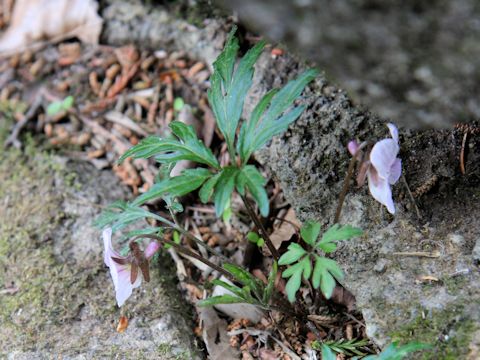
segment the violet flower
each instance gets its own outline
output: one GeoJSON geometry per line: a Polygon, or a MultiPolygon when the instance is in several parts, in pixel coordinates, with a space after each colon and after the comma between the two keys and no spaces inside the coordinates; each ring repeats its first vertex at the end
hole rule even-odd
{"type": "Polygon", "coordinates": [[[142,280],[142,276],[138,276],[140,267],[141,273],[147,282],[149,281],[148,263],[148,259],[153,256],[160,246],[157,242],[152,242],[146,247],[145,255],[140,252],[136,243],[130,243],[131,253],[129,256],[122,256],[113,249],[111,237],[112,235],[112,228],[107,228],[102,233],[105,251],[104,256],[104,263],[109,267],[115,290],[117,303],[119,307],[123,305],[126,300],[131,296],[133,289],[141,285],[142,280]]]}
{"type": "MultiPolygon", "coordinates": [[[[392,137],[378,141],[373,147],[369,156],[369,160],[364,161],[361,167],[358,182],[362,184],[366,175],[368,179],[369,190],[374,199],[386,206],[388,211],[392,214],[396,213],[390,186],[397,182],[401,175],[401,159],[397,158],[399,151],[399,144],[398,130],[394,124],[387,124],[392,137]]],[[[350,153],[354,156],[360,147],[355,141],[350,141],[347,147],[350,153]]]]}

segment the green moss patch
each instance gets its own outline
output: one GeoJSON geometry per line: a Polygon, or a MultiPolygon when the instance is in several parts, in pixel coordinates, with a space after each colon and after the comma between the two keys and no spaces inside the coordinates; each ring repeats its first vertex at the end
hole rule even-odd
{"type": "MultiPolygon", "coordinates": [[[[443,310],[433,310],[429,312],[425,310],[419,310],[419,315],[412,321],[391,334],[393,341],[398,341],[402,343],[406,343],[412,341],[419,341],[433,346],[433,349],[418,354],[420,359],[424,359],[453,360],[466,358],[473,335],[478,328],[478,324],[469,316],[470,312],[465,310],[464,306],[457,305],[453,305],[443,310]]],[[[480,304],[475,304],[478,310],[480,304]]]]}

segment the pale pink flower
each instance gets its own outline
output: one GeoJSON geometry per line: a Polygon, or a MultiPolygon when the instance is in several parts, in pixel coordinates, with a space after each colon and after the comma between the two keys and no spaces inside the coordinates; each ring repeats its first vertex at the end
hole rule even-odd
{"type": "Polygon", "coordinates": [[[138,251],[138,245],[131,242],[130,247],[133,252],[126,257],[121,255],[113,249],[111,237],[112,237],[112,228],[107,228],[102,233],[105,251],[104,256],[104,263],[109,267],[115,290],[117,303],[119,307],[123,305],[126,300],[130,297],[134,288],[140,286],[143,276],[148,283],[149,279],[148,264],[148,259],[152,257],[158,250],[160,246],[158,242],[151,242],[147,247],[144,254],[138,251]],[[141,276],[139,273],[139,268],[141,271],[141,276]]]}
{"type": "MultiPolygon", "coordinates": [[[[387,124],[392,137],[378,141],[373,147],[367,160],[362,165],[359,176],[359,183],[363,182],[365,172],[368,179],[369,189],[371,194],[377,201],[386,206],[388,211],[392,214],[396,213],[390,186],[397,182],[401,175],[401,160],[397,156],[399,152],[399,144],[398,130],[394,124],[387,124]]],[[[347,147],[350,153],[354,156],[358,150],[359,146],[355,141],[350,141],[347,147]]]]}

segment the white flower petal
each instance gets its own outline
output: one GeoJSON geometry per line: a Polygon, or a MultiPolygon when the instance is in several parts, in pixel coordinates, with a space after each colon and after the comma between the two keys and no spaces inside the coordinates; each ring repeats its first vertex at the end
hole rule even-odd
{"type": "Polygon", "coordinates": [[[392,197],[390,186],[387,180],[379,176],[372,167],[367,173],[369,189],[371,193],[375,200],[386,206],[388,211],[392,214],[396,213],[392,197]]]}
{"type": "Polygon", "coordinates": [[[402,169],[401,168],[401,160],[400,158],[396,158],[391,168],[390,176],[389,176],[388,180],[391,185],[395,184],[399,179],[400,178],[402,169]]]}
{"type": "Polygon", "coordinates": [[[376,143],[373,147],[370,154],[370,162],[375,168],[379,176],[385,179],[389,179],[390,177],[391,169],[395,162],[399,151],[399,147],[397,143],[392,139],[383,139],[376,143]]]}
{"type": "Polygon", "coordinates": [[[389,129],[391,135],[394,141],[398,144],[399,142],[399,138],[398,131],[397,127],[393,124],[392,123],[388,123],[387,126],[389,129]]]}

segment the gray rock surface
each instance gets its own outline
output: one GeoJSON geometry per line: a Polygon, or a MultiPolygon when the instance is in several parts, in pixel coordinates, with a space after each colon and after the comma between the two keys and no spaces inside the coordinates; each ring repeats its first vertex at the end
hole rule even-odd
{"type": "MultiPolygon", "coordinates": [[[[480,157],[478,137],[470,136],[466,145],[465,176],[458,171],[463,133],[457,130],[415,131],[400,127],[401,156],[406,181],[417,196],[415,201],[420,210],[421,219],[417,218],[406,188],[401,180],[393,189],[397,210],[396,216],[392,217],[370,196],[366,187],[359,189],[351,188],[344,207],[342,222],[360,226],[366,231],[366,235],[360,239],[343,244],[335,255],[347,273],[344,285],[357,297],[357,306],[363,313],[369,334],[376,343],[382,346],[393,338],[403,341],[421,340],[435,345],[434,358],[444,358],[450,356],[466,357],[475,342],[472,336],[479,327],[478,309],[480,302],[478,265],[474,265],[472,252],[480,230],[477,216],[479,209],[479,169],[480,157]],[[425,257],[429,254],[438,252],[439,257],[425,257]]],[[[275,138],[266,148],[256,154],[257,159],[271,169],[273,175],[279,181],[287,199],[294,207],[300,220],[316,219],[326,225],[333,220],[339,194],[350,158],[346,150],[346,143],[351,139],[375,141],[389,136],[384,122],[364,108],[354,104],[345,91],[329,83],[324,76],[319,76],[304,93],[300,102],[308,108],[301,117],[283,136],[275,138]]],[[[217,41],[210,41],[211,51],[197,45],[206,43],[201,40],[194,42],[181,40],[182,36],[189,38],[206,39],[208,30],[220,32],[224,29],[222,20],[207,20],[204,28],[196,28],[162,10],[148,9],[141,15],[142,20],[158,17],[157,11],[165,15],[165,24],[176,24],[169,28],[171,41],[167,43],[155,36],[149,42],[149,35],[142,38],[142,43],[165,48],[169,50],[185,51],[206,61],[222,47],[217,41]],[[187,36],[174,28],[189,28],[187,36]]],[[[247,99],[245,113],[246,118],[260,97],[269,89],[280,86],[304,69],[304,63],[287,54],[277,58],[265,53],[257,63],[253,90],[247,99]]],[[[379,113],[411,125],[408,119],[427,122],[429,115],[422,119],[421,110],[405,101],[401,107],[387,99],[382,103],[397,115],[379,113]],[[394,117],[412,110],[412,117],[402,119],[394,117]]],[[[126,20],[111,27],[107,18],[106,39],[112,38],[111,32],[139,29],[139,20],[126,20]]],[[[440,123],[452,121],[450,115],[459,109],[454,106],[442,112],[440,123]]],[[[427,110],[433,113],[440,111],[434,103],[427,110]]],[[[381,89],[378,99],[385,99],[385,93],[381,89]]],[[[397,72],[391,72],[385,78],[396,77],[397,72]]],[[[216,35],[215,39],[223,38],[225,33],[216,35]]],[[[444,101],[451,101],[446,91],[444,101]]],[[[409,71],[400,73],[409,78],[409,71]]],[[[124,37],[122,42],[129,41],[129,37],[124,37]]]]}
{"type": "Polygon", "coordinates": [[[152,264],[152,281],[135,290],[133,295],[121,310],[117,307],[110,275],[103,263],[103,246],[99,230],[92,228],[92,223],[105,205],[127,196],[126,190],[111,171],[100,171],[85,163],[73,163],[64,159],[43,154],[37,149],[28,147],[26,155],[13,150],[3,153],[0,164],[0,357],[11,359],[44,359],[51,358],[74,359],[135,359],[144,358],[167,359],[195,359],[197,352],[193,340],[191,318],[174,285],[173,267],[160,269],[158,264],[152,264]],[[116,328],[121,315],[127,316],[129,324],[125,333],[117,333],[116,328]]]}
{"type": "Polygon", "coordinates": [[[328,77],[347,89],[355,100],[364,104],[383,118],[412,127],[421,125],[435,127],[450,125],[460,121],[472,121],[480,116],[479,82],[480,78],[480,25],[479,21],[480,9],[476,0],[439,1],[427,1],[329,0],[242,0],[215,0],[237,14],[242,22],[271,40],[283,42],[306,58],[314,61],[326,72],[328,77]]]}

